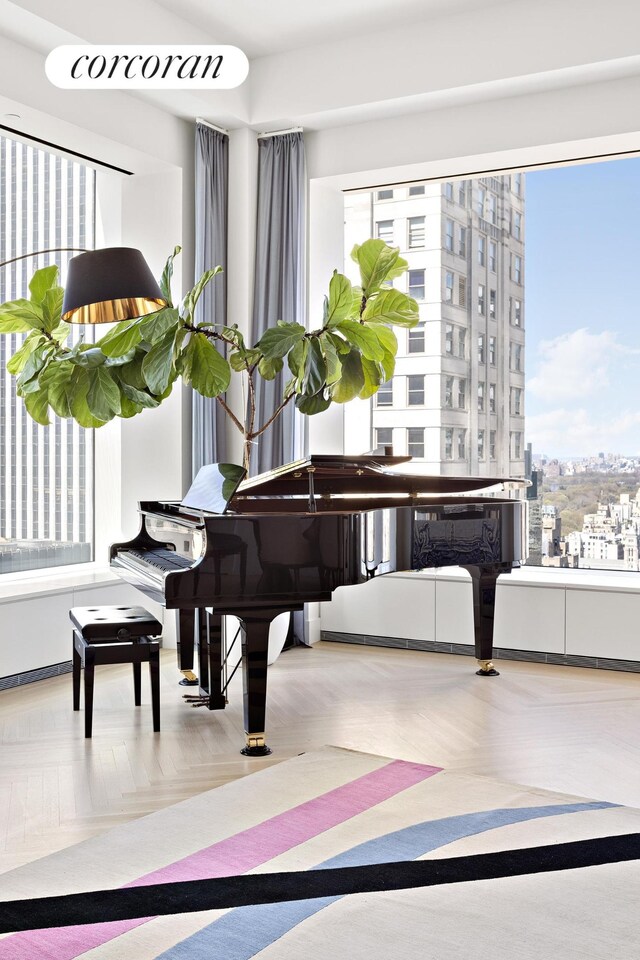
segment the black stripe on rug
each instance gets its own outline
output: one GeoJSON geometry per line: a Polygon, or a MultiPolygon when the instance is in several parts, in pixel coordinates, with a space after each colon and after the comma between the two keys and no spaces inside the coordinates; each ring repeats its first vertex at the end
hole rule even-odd
{"type": "Polygon", "coordinates": [[[1,902],[0,933],[239,907],[250,905],[340,896],[361,893],[388,891],[567,870],[640,859],[640,833],[634,833],[565,843],[437,860],[407,861],[352,867],[254,875],[244,875],[210,879],[167,883],[25,900],[1,902]]]}

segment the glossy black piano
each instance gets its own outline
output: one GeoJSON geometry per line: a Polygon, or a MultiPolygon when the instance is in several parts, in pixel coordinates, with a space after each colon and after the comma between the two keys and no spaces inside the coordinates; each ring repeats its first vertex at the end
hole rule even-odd
{"type": "Polygon", "coordinates": [[[245,481],[242,468],[227,463],[203,467],[183,502],[140,502],[141,528],[135,540],[111,546],[111,566],[125,579],[168,608],[180,609],[179,667],[185,672],[193,669],[194,633],[199,634],[201,694],[210,710],[223,708],[221,617],[234,614],[241,622],[246,755],[263,755],[269,752],[265,739],[268,634],[271,622],[280,612],[301,610],[304,603],[329,600],[337,586],[357,584],[390,572],[458,565],[469,571],[473,582],[475,650],[481,676],[493,676],[493,626],[496,579],[526,559],[526,502],[512,492],[526,482],[512,479],[429,476],[398,472],[398,466],[411,458],[368,455],[359,457],[315,455],[245,481]]]}

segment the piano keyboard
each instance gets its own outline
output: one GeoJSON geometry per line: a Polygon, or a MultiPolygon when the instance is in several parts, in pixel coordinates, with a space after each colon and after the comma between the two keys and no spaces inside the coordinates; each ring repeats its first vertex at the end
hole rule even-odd
{"type": "Polygon", "coordinates": [[[189,569],[195,562],[193,558],[187,557],[165,548],[159,548],[154,550],[144,551],[132,549],[119,551],[114,560],[139,572],[161,583],[164,579],[164,574],[175,571],[189,569]]]}

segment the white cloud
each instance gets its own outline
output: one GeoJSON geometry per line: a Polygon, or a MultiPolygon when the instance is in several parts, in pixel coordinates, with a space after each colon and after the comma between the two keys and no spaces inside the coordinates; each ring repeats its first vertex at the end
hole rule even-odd
{"type": "Polygon", "coordinates": [[[607,330],[597,334],[591,334],[587,328],[581,328],[568,334],[564,334],[552,340],[541,341],[538,350],[540,358],[535,375],[526,384],[527,392],[551,403],[567,401],[586,396],[609,385],[609,374],[612,361],[627,351],[617,340],[617,333],[607,330]]]}
{"type": "Polygon", "coordinates": [[[631,455],[640,453],[640,411],[624,411],[613,417],[608,417],[604,411],[597,417],[584,408],[576,409],[557,408],[553,411],[526,417],[526,437],[535,452],[564,457],[590,455],[603,451],[631,455]]]}

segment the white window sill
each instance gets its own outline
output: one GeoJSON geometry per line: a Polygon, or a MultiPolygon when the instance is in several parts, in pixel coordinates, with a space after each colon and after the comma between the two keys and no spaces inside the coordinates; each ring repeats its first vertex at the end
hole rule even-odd
{"type": "Polygon", "coordinates": [[[14,601],[18,599],[27,599],[32,596],[43,596],[91,588],[120,580],[105,564],[87,563],[38,569],[0,575],[0,604],[14,601]]]}
{"type": "MultiPolygon", "coordinates": [[[[609,592],[640,592],[640,573],[633,571],[618,571],[554,568],[530,566],[524,566],[500,577],[500,586],[523,586],[580,590],[601,590],[609,592]]],[[[468,578],[469,574],[460,567],[442,567],[418,571],[407,571],[389,574],[390,577],[405,578],[423,577],[445,581],[460,581],[468,578]]]]}

